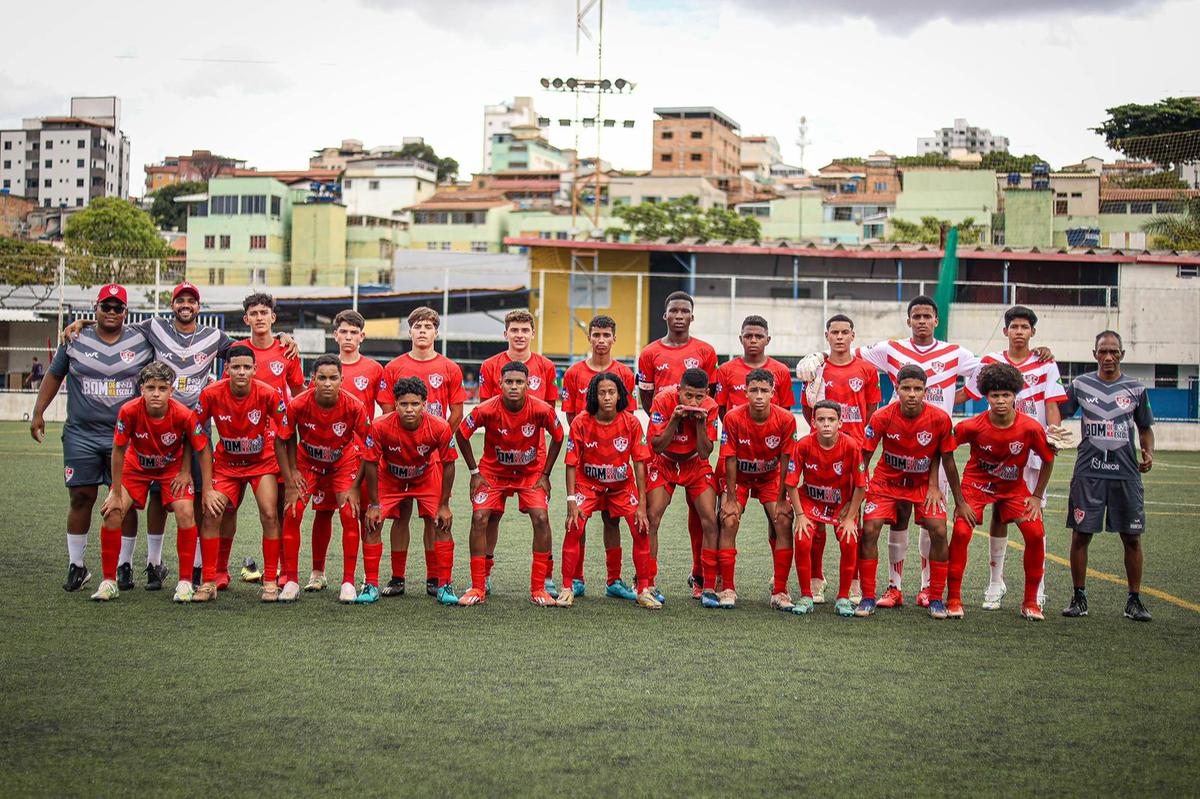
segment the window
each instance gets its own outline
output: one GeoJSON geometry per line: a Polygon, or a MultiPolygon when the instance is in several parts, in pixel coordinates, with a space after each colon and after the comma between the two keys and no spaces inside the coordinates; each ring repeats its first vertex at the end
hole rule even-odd
{"type": "Polygon", "coordinates": [[[852,208],[848,206],[836,207],[833,210],[833,221],[852,221],[853,217],[852,208]]]}
{"type": "Polygon", "coordinates": [[[1054,204],[1054,216],[1064,216],[1068,214],[1067,205],[1068,205],[1066,200],[1056,200],[1054,204]]]}
{"type": "Polygon", "coordinates": [[[1156,212],[1160,214],[1181,214],[1185,212],[1185,208],[1184,203],[1177,201],[1160,201],[1156,203],[1156,212]]]}
{"type": "Polygon", "coordinates": [[[1067,196],[1068,195],[1064,192],[1056,192],[1056,197],[1059,198],[1066,198],[1067,196]]]}
{"type": "Polygon", "coordinates": [[[266,283],[266,267],[256,267],[250,269],[250,283],[253,285],[262,285],[266,283]]]}
{"type": "Polygon", "coordinates": [[[642,203],[653,204],[660,202],[660,197],[656,196],[643,196],[641,200],[642,203]]]}
{"type": "Polygon", "coordinates": [[[379,190],[380,181],[378,180],[369,180],[368,185],[368,190],[379,190]]]}
{"type": "Polygon", "coordinates": [[[264,235],[250,235],[250,250],[265,250],[267,237],[264,235]]]}
{"type": "Polygon", "coordinates": [[[11,150],[12,148],[11,149],[12,142],[10,141],[5,141],[3,145],[3,149],[6,150],[11,150]]]}
{"type": "Polygon", "coordinates": [[[82,207],[83,205],[83,199],[81,198],[76,198],[76,199],[75,203],[76,207],[82,207]]]}
{"type": "Polygon", "coordinates": [[[51,201],[49,198],[45,198],[47,199],[44,199],[44,207],[46,208],[50,208],[51,206],[51,201]]]}
{"type": "Polygon", "coordinates": [[[215,196],[211,198],[211,213],[214,215],[236,215],[238,211],[238,197],[233,195],[215,196]]]}
{"type": "Polygon", "coordinates": [[[86,139],[78,139],[77,142],[77,148],[82,149],[86,148],[86,139]]]}
{"type": "Polygon", "coordinates": [[[1158,388],[1177,388],[1179,377],[1179,373],[1178,365],[1172,364],[1154,364],[1154,385],[1158,388]]]}
{"type": "Polygon", "coordinates": [[[447,251],[451,250],[451,242],[446,241],[441,243],[440,249],[443,251],[447,251]]]}
{"type": "Polygon", "coordinates": [[[1200,267],[1194,264],[1186,265],[1181,264],[1177,266],[1177,278],[1193,278],[1200,277],[1200,267]]]}
{"type": "Polygon", "coordinates": [[[673,139],[673,132],[668,130],[661,131],[661,139],[665,140],[669,140],[673,139]]]}
{"type": "Polygon", "coordinates": [[[703,131],[690,131],[690,139],[703,139],[703,131]]]}
{"type": "Polygon", "coordinates": [[[664,153],[660,155],[660,162],[670,162],[673,160],[673,156],[668,153],[664,153]]]}
{"type": "Polygon", "coordinates": [[[53,160],[51,159],[45,159],[44,163],[44,167],[47,168],[51,168],[53,165],[53,160]]]}
{"type": "Polygon", "coordinates": [[[473,241],[470,248],[471,252],[480,253],[486,253],[489,249],[488,242],[484,241],[473,241]]]}
{"type": "Polygon", "coordinates": [[[3,163],[3,168],[6,169],[11,169],[11,160],[4,160],[3,163]]]}
{"type": "Polygon", "coordinates": [[[270,199],[270,216],[278,218],[281,213],[281,198],[273,195],[270,199]]]}
{"type": "Polygon", "coordinates": [[[244,195],[240,197],[241,205],[241,214],[246,215],[261,215],[266,213],[266,195],[244,195]]]}
{"type": "Polygon", "coordinates": [[[887,192],[888,185],[886,181],[876,181],[874,185],[874,192],[887,192]]]}
{"type": "Polygon", "coordinates": [[[770,210],[769,206],[743,206],[738,209],[740,215],[764,218],[769,218],[770,214],[770,210]]]}
{"type": "Polygon", "coordinates": [[[702,161],[703,157],[702,153],[691,153],[689,156],[691,162],[698,162],[702,161]]]}
{"type": "Polygon", "coordinates": [[[1073,192],[1070,194],[1071,198],[1082,198],[1082,192],[1073,192]]]}
{"type": "MultiPolygon", "coordinates": [[[[204,249],[210,250],[215,249],[216,244],[215,235],[204,235],[204,249]]],[[[210,276],[210,282],[212,282],[212,278],[210,276]]]]}
{"type": "Polygon", "coordinates": [[[220,249],[226,250],[230,249],[230,235],[220,235],[220,249]]]}
{"type": "Polygon", "coordinates": [[[1130,214],[1149,214],[1153,213],[1153,203],[1149,202],[1130,202],[1130,214]]]}
{"type": "Polygon", "coordinates": [[[11,182],[8,178],[3,180],[2,188],[11,188],[11,182]]]}
{"type": "Polygon", "coordinates": [[[559,231],[555,233],[555,240],[568,240],[568,232],[564,231],[559,231]]]}
{"type": "Polygon", "coordinates": [[[51,139],[47,139],[45,147],[45,149],[52,149],[53,147],[53,140],[51,139]]]}
{"type": "Polygon", "coordinates": [[[438,243],[433,241],[426,242],[426,249],[428,250],[435,251],[439,249],[438,243]]]}
{"type": "Polygon", "coordinates": [[[44,188],[49,188],[53,185],[51,179],[44,179],[44,188]]]}
{"type": "Polygon", "coordinates": [[[77,168],[84,168],[85,164],[85,159],[77,159],[76,164],[77,168]]]}
{"type": "Polygon", "coordinates": [[[1100,214],[1125,214],[1127,211],[1126,203],[1122,202],[1105,201],[1100,204],[1100,214]]]}
{"type": "Polygon", "coordinates": [[[84,187],[84,179],[79,177],[76,181],[76,187],[80,188],[84,187]]]}

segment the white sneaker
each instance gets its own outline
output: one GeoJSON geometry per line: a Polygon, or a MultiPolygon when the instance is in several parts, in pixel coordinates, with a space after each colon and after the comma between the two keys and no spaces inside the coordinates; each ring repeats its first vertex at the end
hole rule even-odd
{"type": "Polygon", "coordinates": [[[96,592],[91,597],[92,600],[101,601],[109,601],[119,596],[119,590],[116,581],[106,579],[100,583],[96,592]]]}
{"type": "Polygon", "coordinates": [[[1039,594],[1037,598],[1037,602],[1039,609],[1044,610],[1047,600],[1046,594],[1039,594]]]}
{"type": "Polygon", "coordinates": [[[848,598],[851,603],[857,606],[862,600],[862,593],[861,584],[859,579],[853,579],[848,591],[848,598]]]}
{"type": "Polygon", "coordinates": [[[357,592],[354,585],[348,581],[341,584],[338,600],[344,604],[350,604],[354,603],[357,596],[357,592]]]}
{"type": "Polygon", "coordinates": [[[1007,592],[1007,586],[1003,582],[998,585],[989,584],[985,592],[982,604],[982,609],[987,610],[1000,610],[1002,601],[1007,592]]]}
{"type": "Polygon", "coordinates": [[[173,601],[177,603],[184,603],[191,602],[194,591],[192,583],[187,580],[179,580],[176,586],[173,601]]]}
{"type": "Polygon", "coordinates": [[[297,581],[288,581],[281,590],[277,601],[283,603],[290,603],[296,601],[300,593],[300,587],[297,581]]]}
{"type": "Polygon", "coordinates": [[[825,594],[826,580],[819,578],[812,578],[810,585],[811,587],[812,599],[814,604],[821,604],[825,603],[825,594]]]}

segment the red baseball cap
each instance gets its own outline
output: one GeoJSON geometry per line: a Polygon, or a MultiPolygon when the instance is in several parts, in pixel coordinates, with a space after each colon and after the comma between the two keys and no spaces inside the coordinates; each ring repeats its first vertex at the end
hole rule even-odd
{"type": "Polygon", "coordinates": [[[198,288],[190,282],[184,281],[177,285],[172,292],[172,302],[182,293],[189,292],[193,294],[199,302],[200,298],[200,293],[198,288]]]}
{"type": "Polygon", "coordinates": [[[96,300],[97,304],[110,299],[116,299],[126,306],[128,303],[126,289],[122,286],[117,284],[109,284],[100,288],[96,300]]]}

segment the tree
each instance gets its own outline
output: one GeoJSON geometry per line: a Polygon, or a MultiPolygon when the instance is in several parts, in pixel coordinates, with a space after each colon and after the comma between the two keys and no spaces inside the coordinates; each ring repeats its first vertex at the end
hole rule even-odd
{"type": "Polygon", "coordinates": [[[437,167],[437,179],[439,183],[454,181],[458,177],[459,163],[451,157],[439,157],[432,146],[424,143],[417,143],[413,142],[404,145],[400,151],[391,153],[392,157],[403,158],[415,158],[431,164],[437,167]]]}
{"type": "Polygon", "coordinates": [[[75,254],[104,257],[139,258],[165,258],[172,254],[168,246],[158,234],[150,215],[123,199],[112,197],[94,199],[85,209],[69,217],[64,237],[70,251],[75,254]]]}
{"type": "Polygon", "coordinates": [[[730,210],[715,207],[701,209],[697,197],[689,195],[661,203],[643,203],[636,206],[617,206],[613,213],[624,222],[624,227],[610,227],[605,234],[611,236],[627,234],[638,240],[651,240],[665,237],[676,240],[693,237],[708,240],[761,239],[761,229],[757,220],[730,210]]]}
{"type": "Polygon", "coordinates": [[[1090,129],[1102,136],[1109,147],[1133,158],[1148,158],[1161,163],[1173,165],[1200,157],[1195,149],[1196,141],[1200,136],[1200,102],[1193,98],[1169,97],[1152,104],[1131,103],[1105,109],[1109,116],[1100,126],[1090,129]],[[1191,136],[1171,137],[1163,134],[1191,133],[1191,136]],[[1162,137],[1157,139],[1148,139],[1144,137],[1162,137]]]}
{"type": "Polygon", "coordinates": [[[890,220],[891,232],[887,240],[893,242],[939,245],[941,241],[941,233],[943,228],[957,227],[959,231],[959,243],[964,244],[974,244],[979,242],[983,231],[981,227],[976,225],[973,217],[966,217],[956,227],[948,221],[931,216],[923,216],[919,224],[896,218],[890,220]]]}
{"type": "Polygon", "coordinates": [[[1190,188],[1187,182],[1179,178],[1173,172],[1158,172],[1150,174],[1118,178],[1111,181],[1111,185],[1115,187],[1128,188],[1186,189],[1190,188]]]}
{"type": "Polygon", "coordinates": [[[58,281],[58,268],[61,252],[48,245],[0,237],[0,303],[6,301],[21,289],[31,286],[37,301],[44,301],[50,297],[58,281]]]}
{"type": "Polygon", "coordinates": [[[1192,198],[1188,203],[1186,211],[1183,215],[1167,214],[1154,216],[1142,225],[1142,230],[1152,236],[1152,247],[1175,250],[1200,250],[1200,198],[1192,198]]]}
{"type": "Polygon", "coordinates": [[[220,174],[222,170],[232,167],[235,162],[231,159],[204,151],[197,151],[190,158],[190,165],[201,181],[205,183],[220,174]]]}
{"type": "Polygon", "coordinates": [[[207,191],[207,182],[183,182],[170,185],[157,190],[153,195],[154,199],[149,213],[160,230],[168,230],[175,229],[186,233],[187,225],[187,205],[175,202],[176,197],[185,195],[203,193],[207,191]]]}
{"type": "Polygon", "coordinates": [[[1005,152],[991,152],[983,155],[979,165],[980,169],[1006,173],[1011,172],[1030,172],[1035,164],[1046,162],[1041,157],[1035,154],[1030,154],[1018,156],[1005,152]]]}

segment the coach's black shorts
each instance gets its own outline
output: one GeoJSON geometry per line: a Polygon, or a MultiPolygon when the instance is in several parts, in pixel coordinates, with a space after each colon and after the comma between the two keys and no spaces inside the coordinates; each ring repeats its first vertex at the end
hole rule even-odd
{"type": "Polygon", "coordinates": [[[111,432],[107,437],[68,426],[63,429],[62,437],[65,485],[69,488],[78,486],[111,485],[111,471],[112,437],[111,432]]]}
{"type": "Polygon", "coordinates": [[[1097,533],[1103,530],[1134,535],[1144,533],[1145,521],[1143,485],[1140,480],[1124,480],[1089,478],[1077,476],[1072,479],[1069,493],[1067,527],[1082,533],[1097,533]]]}

